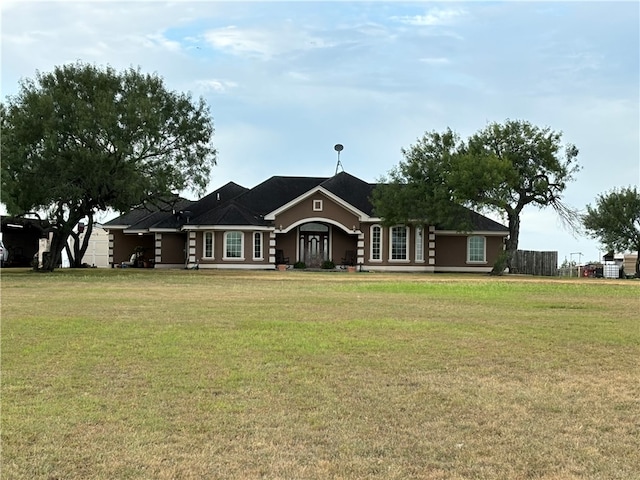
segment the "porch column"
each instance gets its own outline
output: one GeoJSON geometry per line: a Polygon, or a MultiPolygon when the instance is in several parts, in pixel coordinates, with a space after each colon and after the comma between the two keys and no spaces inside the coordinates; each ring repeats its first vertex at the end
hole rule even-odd
{"type": "Polygon", "coordinates": [[[156,233],[155,236],[155,255],[154,262],[156,265],[161,263],[162,241],[162,234],[160,233],[156,233]]]}
{"type": "Polygon", "coordinates": [[[357,250],[357,264],[359,265],[363,265],[365,261],[365,236],[363,232],[358,233],[357,250]]]}
{"type": "Polygon", "coordinates": [[[113,233],[109,233],[108,238],[108,261],[112,268],[114,265],[114,254],[113,256],[114,248],[114,235],[113,233]]]}
{"type": "Polygon", "coordinates": [[[428,244],[429,249],[428,254],[429,259],[428,260],[429,265],[435,265],[436,246],[435,237],[435,226],[430,225],[428,229],[429,233],[428,238],[429,243],[428,244]]]}
{"type": "Polygon", "coordinates": [[[195,264],[197,263],[196,258],[196,232],[194,231],[190,231],[189,233],[188,248],[188,263],[191,264],[195,264]]]}
{"type": "Polygon", "coordinates": [[[276,250],[276,235],[275,231],[271,231],[269,235],[269,263],[275,264],[276,260],[275,256],[276,250]]]}

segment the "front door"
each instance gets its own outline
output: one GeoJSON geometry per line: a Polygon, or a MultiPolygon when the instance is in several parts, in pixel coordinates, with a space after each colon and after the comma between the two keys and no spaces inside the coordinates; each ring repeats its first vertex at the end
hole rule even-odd
{"type": "Polygon", "coordinates": [[[300,226],[300,257],[307,267],[314,268],[320,268],[323,261],[329,260],[329,228],[325,225],[317,223],[311,223],[300,226]]]}

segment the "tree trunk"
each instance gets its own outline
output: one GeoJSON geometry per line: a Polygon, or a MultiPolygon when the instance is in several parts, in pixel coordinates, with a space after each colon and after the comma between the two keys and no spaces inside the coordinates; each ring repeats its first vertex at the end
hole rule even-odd
{"type": "Polygon", "coordinates": [[[70,268],[75,268],[75,258],[76,258],[69,245],[69,242],[66,242],[64,250],[66,251],[68,259],[69,259],[70,268]]]}
{"type": "MultiPolygon", "coordinates": [[[[82,244],[77,252],[78,262],[82,262],[82,260],[87,250],[88,246],[92,233],[94,222],[93,215],[88,215],[88,222],[85,228],[85,233],[82,244]]],[[[79,265],[82,266],[82,263],[79,265]]]]}
{"type": "Polygon", "coordinates": [[[73,239],[73,252],[67,242],[65,246],[70,263],[70,268],[81,268],[83,264],[82,260],[86,252],[93,228],[94,223],[93,216],[89,214],[88,221],[82,243],[79,242],[80,235],[73,231],[69,234],[73,239]]]}
{"type": "Polygon", "coordinates": [[[513,263],[516,252],[518,248],[520,224],[519,212],[508,213],[508,219],[509,237],[506,242],[506,264],[510,273],[517,273],[517,267],[513,263]]]}
{"type": "Polygon", "coordinates": [[[69,235],[58,230],[54,230],[49,253],[43,257],[43,263],[42,270],[51,272],[60,264],[61,258],[61,254],[65,247],[69,235]]]}

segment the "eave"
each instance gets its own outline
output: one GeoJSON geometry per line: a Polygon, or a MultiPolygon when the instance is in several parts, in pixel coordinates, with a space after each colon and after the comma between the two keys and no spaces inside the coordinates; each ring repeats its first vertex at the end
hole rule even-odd
{"type": "Polygon", "coordinates": [[[356,215],[360,221],[369,221],[370,216],[355,207],[338,196],[325,189],[324,187],[318,186],[299,196],[275,210],[265,215],[263,219],[270,221],[274,221],[277,215],[291,208],[306,199],[317,193],[321,193],[329,198],[342,207],[356,215]]]}

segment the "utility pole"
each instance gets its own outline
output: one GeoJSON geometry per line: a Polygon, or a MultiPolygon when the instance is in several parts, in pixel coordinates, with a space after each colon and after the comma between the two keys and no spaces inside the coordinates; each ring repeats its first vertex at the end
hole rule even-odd
{"type": "Polygon", "coordinates": [[[570,258],[572,262],[573,255],[578,255],[577,274],[578,277],[580,277],[581,263],[581,256],[584,255],[580,252],[572,252],[574,253],[570,253],[570,258]]]}

